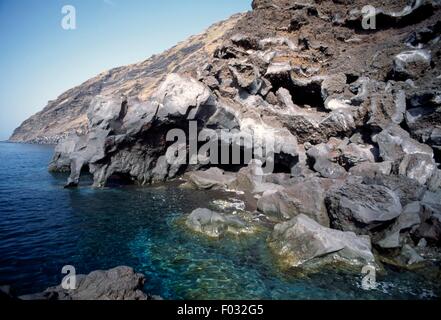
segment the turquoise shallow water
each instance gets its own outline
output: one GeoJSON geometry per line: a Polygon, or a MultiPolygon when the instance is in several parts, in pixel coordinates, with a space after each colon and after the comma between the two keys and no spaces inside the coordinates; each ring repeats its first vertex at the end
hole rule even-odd
{"type": "Polygon", "coordinates": [[[440,295],[440,285],[415,274],[390,272],[385,275],[378,276],[379,286],[377,290],[365,291],[360,288],[362,276],[329,270],[304,278],[289,275],[278,268],[267,247],[264,233],[259,236],[226,237],[218,240],[210,240],[187,231],[182,225],[183,217],[197,207],[205,207],[212,201],[221,197],[236,197],[236,194],[224,194],[181,189],[172,184],[146,188],[126,187],[96,190],[89,187],[90,180],[86,178],[78,189],[70,190],[62,189],[66,176],[61,174],[53,175],[47,172],[47,164],[53,152],[52,147],[0,143],[0,284],[11,284],[19,294],[37,292],[59,283],[62,279],[61,268],[66,264],[74,265],[78,273],[86,273],[98,269],[106,269],[120,265],[127,265],[146,275],[148,279],[145,290],[168,299],[432,299],[440,295]]]}

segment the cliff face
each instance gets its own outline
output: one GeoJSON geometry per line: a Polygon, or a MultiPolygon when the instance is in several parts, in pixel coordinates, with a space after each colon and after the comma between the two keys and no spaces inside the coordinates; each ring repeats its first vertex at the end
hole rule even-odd
{"type": "MultiPolygon", "coordinates": [[[[50,102],[43,110],[30,118],[14,131],[9,141],[39,143],[57,143],[73,131],[84,135],[88,130],[88,123],[86,114],[94,97],[98,95],[114,95],[136,96],[146,101],[170,72],[196,74],[198,66],[212,59],[214,50],[232,35],[240,33],[261,39],[271,37],[284,37],[291,45],[301,48],[300,52],[282,52],[283,42],[278,45],[267,43],[265,50],[272,46],[277,51],[272,62],[290,62],[298,76],[308,76],[341,73],[348,75],[350,80],[362,75],[377,80],[386,80],[391,68],[390,57],[408,48],[403,38],[409,35],[412,30],[418,30],[435,25],[437,0],[432,2],[395,0],[396,1],[346,1],[342,0],[326,1],[255,0],[252,4],[253,11],[236,15],[225,21],[214,25],[204,33],[190,38],[160,55],[154,56],[143,62],[107,71],[64,93],[55,100],[50,102]],[[365,4],[378,8],[378,30],[371,32],[361,29],[360,10],[365,4]],[[409,13],[405,11],[413,6],[417,9],[409,13]],[[304,69],[310,70],[305,75],[304,69]]],[[[427,77],[423,80],[426,88],[439,87],[438,75],[428,72],[427,77]]]]}
{"type": "Polygon", "coordinates": [[[17,130],[12,140],[41,140],[42,131],[51,140],[56,140],[70,129],[81,128],[58,148],[50,169],[71,171],[70,184],[77,184],[82,166],[87,166],[94,177],[96,186],[102,186],[114,174],[123,175],[142,184],[173,178],[179,173],[204,167],[200,165],[170,164],[170,144],[165,140],[168,130],[175,128],[188,130],[188,120],[198,120],[197,130],[213,136],[213,130],[228,129],[260,139],[256,146],[261,146],[265,137],[273,137],[275,148],[274,166],[285,172],[312,165],[324,177],[336,177],[360,162],[395,161],[398,166],[405,156],[419,150],[428,158],[423,169],[413,166],[418,159],[407,159],[402,170],[412,177],[412,170],[428,171],[422,182],[427,182],[440,159],[439,123],[440,87],[439,69],[440,59],[439,31],[440,27],[439,2],[426,0],[404,1],[369,1],[375,11],[369,13],[376,21],[372,29],[366,29],[365,1],[318,1],[300,2],[284,0],[255,0],[252,4],[253,10],[213,26],[204,34],[193,37],[161,55],[139,64],[112,70],[65,94],[17,130]],[[338,149],[351,154],[332,157],[325,154],[338,149]],[[359,154],[371,150],[369,156],[359,154]],[[30,132],[25,129],[36,123],[30,132]]]}
{"type": "Polygon", "coordinates": [[[44,109],[22,123],[14,132],[9,140],[15,142],[41,143],[55,144],[72,133],[84,134],[88,132],[87,112],[94,97],[101,95],[105,95],[118,97],[122,95],[129,96],[136,96],[143,100],[148,99],[159,83],[164,80],[167,74],[174,72],[180,72],[184,73],[194,71],[198,65],[203,64],[212,55],[215,48],[219,45],[224,34],[233,28],[242,15],[238,13],[227,20],[213,25],[205,32],[199,35],[193,36],[161,54],[153,56],[145,61],[135,64],[117,68],[104,72],[80,85],[62,94],[55,101],[50,101],[44,109]]]}
{"type": "MultiPolygon", "coordinates": [[[[12,141],[56,140],[70,131],[81,128],[80,132],[71,134],[58,145],[49,170],[70,172],[67,187],[76,187],[83,170],[92,173],[95,187],[102,187],[115,179],[142,185],[169,180],[184,175],[188,186],[205,189],[236,189],[250,195],[260,213],[282,224],[276,226],[270,244],[286,263],[295,267],[324,257],[352,262],[372,263],[373,257],[367,234],[381,254],[393,254],[394,264],[409,266],[424,260],[420,255],[440,262],[441,208],[441,90],[440,1],[420,0],[373,1],[351,0],[320,1],[254,0],[251,11],[211,27],[208,31],[142,63],[110,71],[65,94],[17,130],[12,141]],[[256,153],[253,162],[243,157],[240,163],[232,163],[228,155],[226,163],[209,162],[223,147],[240,149],[243,153],[267,148],[271,142],[271,157],[256,153]],[[192,136],[174,142],[177,128],[186,133],[195,132],[215,143],[195,157],[192,136]],[[375,20],[375,28],[367,30],[365,4],[376,8],[367,15],[375,20]],[[252,137],[251,143],[241,141],[242,137],[252,137]],[[343,235],[328,227],[352,233],[343,235]],[[436,252],[424,252],[428,244],[436,252]],[[217,134],[221,130],[229,132],[224,136],[217,134]],[[269,164],[273,170],[263,172],[269,164]]],[[[226,231],[232,222],[231,217],[204,210],[194,213],[197,230],[212,232],[214,226],[226,231]]],[[[245,226],[235,219],[234,225],[245,226]]]]}

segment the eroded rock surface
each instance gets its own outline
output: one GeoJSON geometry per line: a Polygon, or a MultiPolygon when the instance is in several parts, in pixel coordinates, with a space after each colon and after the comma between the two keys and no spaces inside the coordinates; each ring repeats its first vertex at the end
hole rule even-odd
{"type": "MultiPolygon", "coordinates": [[[[300,266],[329,256],[372,263],[370,248],[364,235],[371,236],[373,244],[383,258],[393,253],[406,264],[419,260],[413,250],[422,243],[429,252],[439,252],[441,167],[441,92],[440,2],[427,0],[407,1],[325,1],[253,0],[251,10],[214,25],[201,35],[194,36],[162,54],[138,64],[111,70],[62,95],[16,130],[10,140],[41,143],[59,142],[49,169],[71,173],[66,186],[75,188],[85,170],[92,173],[95,187],[103,187],[114,180],[144,185],[183,177],[186,186],[202,189],[227,189],[243,192],[253,200],[258,213],[277,224],[272,245],[289,264],[300,266]],[[363,29],[363,6],[375,6],[376,29],[363,29]],[[223,147],[240,149],[244,156],[238,162],[230,155],[210,161],[223,147]],[[215,141],[215,146],[197,150],[205,140],[215,141]],[[190,132],[200,135],[203,139],[194,145],[190,132]],[[297,244],[305,239],[312,244],[303,248],[297,244]],[[264,149],[271,151],[268,155],[253,152],[264,149]],[[187,135],[179,142],[177,130],[187,135]],[[244,157],[250,151],[253,157],[244,157]]],[[[217,237],[231,230],[241,233],[244,221],[228,214],[202,209],[191,214],[187,223],[193,230],[217,237]]]]}
{"type": "Polygon", "coordinates": [[[72,290],[65,290],[60,286],[48,288],[42,293],[21,296],[20,299],[25,300],[146,300],[154,298],[144,293],[142,290],[145,280],[144,274],[135,273],[132,268],[123,266],[105,271],[94,271],[87,275],[76,275],[76,289],[72,290]]]}
{"type": "Polygon", "coordinates": [[[187,227],[196,232],[202,233],[210,237],[217,238],[227,233],[238,234],[245,233],[249,233],[251,229],[245,221],[236,216],[219,212],[215,212],[208,209],[196,209],[189,215],[186,221],[187,227]]]}
{"type": "Polygon", "coordinates": [[[300,267],[307,268],[316,267],[328,263],[342,262],[351,265],[375,265],[375,259],[371,249],[371,245],[369,237],[363,236],[358,236],[352,232],[344,232],[327,228],[321,225],[304,215],[299,215],[291,220],[277,225],[276,226],[270,240],[270,245],[277,254],[281,256],[283,261],[291,267],[300,267]]]}

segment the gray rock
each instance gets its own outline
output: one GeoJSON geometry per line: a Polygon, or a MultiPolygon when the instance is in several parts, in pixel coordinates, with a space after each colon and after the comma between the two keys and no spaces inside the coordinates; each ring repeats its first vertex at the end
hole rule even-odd
{"type": "Polygon", "coordinates": [[[431,140],[437,145],[441,145],[441,127],[437,127],[435,128],[434,128],[431,134],[431,140]]]}
{"type": "Polygon", "coordinates": [[[187,227],[196,232],[202,233],[210,237],[216,238],[228,233],[238,234],[250,232],[250,228],[248,227],[246,223],[236,216],[216,212],[206,209],[195,209],[189,216],[186,221],[187,227]]]}
{"type": "Polygon", "coordinates": [[[255,94],[259,91],[263,84],[260,78],[260,74],[258,68],[252,64],[244,63],[240,61],[235,60],[229,63],[230,67],[229,67],[233,74],[239,86],[243,88],[248,90],[251,94],[255,94]]]}
{"type": "Polygon", "coordinates": [[[339,189],[330,192],[325,201],[331,221],[331,226],[340,230],[353,231],[357,233],[363,234],[383,224],[391,221],[398,217],[402,212],[402,208],[399,197],[392,191],[385,187],[377,185],[366,185],[358,183],[344,185],[339,189]]]}
{"type": "Polygon", "coordinates": [[[294,51],[298,51],[298,47],[289,39],[285,37],[271,37],[269,38],[265,38],[259,41],[259,45],[261,50],[265,50],[272,47],[273,46],[287,46],[290,50],[294,51]]]}
{"type": "Polygon", "coordinates": [[[325,178],[336,179],[340,179],[346,177],[347,173],[345,169],[339,165],[330,161],[329,160],[320,158],[321,159],[316,160],[314,164],[313,168],[316,172],[320,173],[321,176],[325,178]]]}
{"type": "Polygon", "coordinates": [[[349,172],[354,175],[363,176],[374,176],[378,174],[388,175],[391,173],[392,167],[392,162],[388,161],[377,163],[363,162],[361,163],[351,168],[350,168],[349,172]]]}
{"type": "Polygon", "coordinates": [[[374,163],[376,159],[375,158],[375,154],[377,154],[377,151],[375,147],[371,145],[362,145],[354,143],[350,143],[348,144],[343,144],[339,147],[340,153],[341,151],[340,161],[348,167],[352,167],[358,165],[358,164],[367,162],[374,163]]]}
{"type": "Polygon", "coordinates": [[[190,186],[195,187],[199,189],[227,189],[229,185],[233,183],[236,179],[235,174],[227,173],[220,169],[215,167],[213,167],[205,171],[201,171],[189,172],[185,174],[185,178],[190,186]]]}
{"type": "Polygon", "coordinates": [[[353,108],[353,107],[354,106],[350,105],[350,101],[348,101],[332,98],[330,98],[325,101],[325,108],[328,110],[332,111],[345,110],[349,110],[353,108]]]}
{"type": "Polygon", "coordinates": [[[322,186],[321,179],[314,179],[304,181],[291,185],[280,191],[269,190],[264,192],[257,204],[258,210],[267,215],[281,219],[288,220],[300,214],[305,214],[319,223],[324,226],[329,227],[330,224],[324,200],[326,195],[326,190],[324,186],[322,186]]]}
{"type": "Polygon", "coordinates": [[[396,76],[400,78],[409,78],[414,79],[424,74],[430,68],[431,64],[431,56],[430,52],[426,50],[422,50],[418,49],[418,50],[405,51],[395,56],[393,64],[393,69],[396,76]]]}
{"type": "Polygon", "coordinates": [[[419,182],[421,185],[425,185],[431,178],[434,175],[437,168],[436,164],[432,156],[427,154],[417,153],[415,154],[409,154],[405,155],[399,167],[399,174],[404,175],[419,182]]]}
{"type": "Polygon", "coordinates": [[[398,248],[402,246],[401,233],[406,230],[409,230],[414,227],[419,225],[421,222],[420,216],[421,210],[421,206],[419,202],[412,202],[404,208],[402,213],[395,222],[390,229],[385,234],[382,240],[378,241],[376,244],[385,249],[389,249],[398,248]]]}
{"type": "Polygon", "coordinates": [[[428,187],[430,191],[435,192],[441,187],[441,171],[440,169],[436,169],[429,181],[428,183],[428,187]]]}
{"type": "Polygon", "coordinates": [[[401,247],[400,231],[396,231],[392,233],[386,235],[381,241],[377,242],[377,245],[385,249],[392,249],[401,247]]]}
{"type": "Polygon", "coordinates": [[[279,77],[284,77],[288,76],[292,69],[291,64],[288,62],[282,62],[278,63],[272,63],[268,68],[266,74],[266,76],[270,78],[279,77]]]}
{"type": "Polygon", "coordinates": [[[323,80],[321,87],[321,93],[323,100],[327,100],[328,98],[329,97],[342,94],[344,91],[346,86],[347,78],[345,74],[340,73],[335,75],[327,77],[323,80]]]}
{"type": "Polygon", "coordinates": [[[144,275],[137,273],[130,267],[121,266],[116,268],[105,271],[94,271],[87,275],[76,275],[76,290],[65,290],[60,286],[49,288],[41,293],[22,296],[19,299],[26,300],[146,300],[151,298],[142,291],[145,280],[144,275]]]}
{"type": "Polygon", "coordinates": [[[375,136],[374,140],[378,143],[379,147],[380,153],[381,158],[386,161],[401,161],[405,155],[420,153],[433,157],[433,150],[429,146],[420,143],[414,140],[410,137],[409,133],[404,130],[396,125],[390,125],[379,134],[375,136]]]}
{"type": "Polygon", "coordinates": [[[254,49],[252,50],[254,50],[258,48],[258,42],[256,38],[248,36],[249,35],[242,34],[238,33],[240,34],[236,34],[230,38],[233,43],[234,44],[241,47],[246,50],[254,49]]]}
{"type": "Polygon", "coordinates": [[[178,118],[183,117],[189,119],[194,119],[197,114],[203,111],[202,109],[207,108],[214,103],[210,89],[201,83],[192,78],[181,76],[173,73],[168,75],[165,81],[161,85],[156,92],[153,100],[159,103],[159,108],[157,112],[157,118],[162,121],[169,121],[174,118],[178,118]]]}
{"type": "Polygon", "coordinates": [[[421,215],[421,206],[420,202],[413,202],[404,207],[404,208],[402,213],[392,227],[393,230],[401,231],[412,228],[413,227],[420,224],[421,222],[420,213],[421,215]]]}
{"type": "Polygon", "coordinates": [[[403,206],[405,206],[412,202],[421,200],[423,196],[425,191],[425,187],[420,185],[416,180],[408,178],[406,176],[377,174],[374,176],[365,176],[363,179],[363,183],[371,185],[380,185],[385,187],[391,190],[398,195],[403,206]]]}
{"type": "Polygon", "coordinates": [[[439,246],[441,242],[441,191],[438,190],[437,192],[433,192],[427,191],[424,196],[421,202],[423,209],[421,215],[421,224],[415,232],[415,236],[420,239],[423,238],[431,243],[439,246]]]}
{"type": "Polygon", "coordinates": [[[358,236],[351,232],[344,232],[327,228],[318,223],[305,215],[302,214],[289,221],[276,225],[270,239],[270,246],[286,265],[292,267],[311,268],[334,262],[342,262],[352,265],[375,265],[375,259],[371,251],[371,246],[369,237],[363,236],[358,236]]]}
{"type": "Polygon", "coordinates": [[[319,173],[322,177],[327,178],[336,179],[345,177],[347,173],[345,169],[335,162],[340,158],[341,153],[338,147],[342,142],[340,139],[331,138],[327,144],[322,143],[311,148],[306,152],[307,156],[312,160],[313,164],[313,170],[319,173]]]}
{"type": "Polygon", "coordinates": [[[396,110],[394,114],[392,115],[391,119],[394,123],[398,125],[402,123],[404,119],[404,116],[406,112],[406,94],[404,90],[399,90],[395,97],[395,102],[396,110]]]}
{"type": "Polygon", "coordinates": [[[415,250],[415,249],[411,247],[412,246],[406,244],[406,245],[403,246],[401,253],[401,257],[405,259],[405,263],[408,265],[411,265],[423,262],[424,260],[415,250]]]}

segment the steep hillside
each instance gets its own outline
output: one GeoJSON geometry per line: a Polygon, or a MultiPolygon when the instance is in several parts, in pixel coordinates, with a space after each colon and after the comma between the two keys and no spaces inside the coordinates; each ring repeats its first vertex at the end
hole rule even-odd
{"type": "Polygon", "coordinates": [[[87,112],[94,97],[101,94],[118,96],[122,95],[131,96],[137,96],[141,99],[148,99],[160,82],[164,80],[167,74],[173,72],[185,72],[192,70],[212,56],[214,49],[220,44],[225,33],[235,26],[237,22],[243,15],[237,14],[225,21],[214,24],[205,32],[199,35],[193,36],[161,54],[153,56],[145,61],[135,64],[117,68],[104,72],[80,85],[60,95],[56,100],[52,101],[40,112],[23,122],[14,132],[10,138],[13,142],[46,143],[52,144],[57,143],[70,133],[75,132],[82,134],[86,133],[88,129],[87,120],[87,112]]]}

